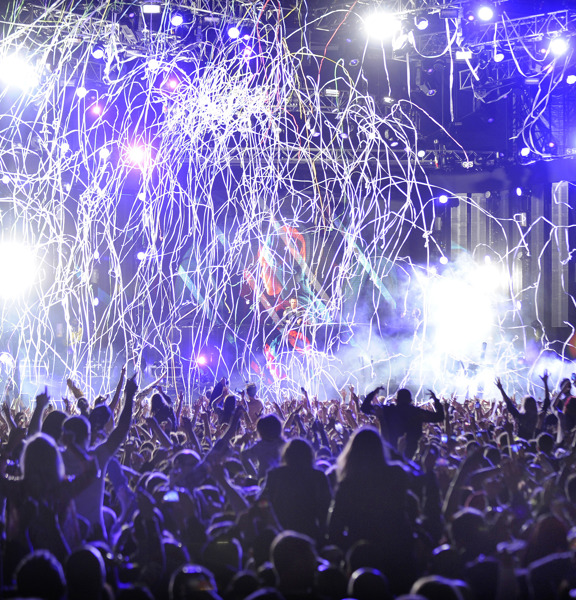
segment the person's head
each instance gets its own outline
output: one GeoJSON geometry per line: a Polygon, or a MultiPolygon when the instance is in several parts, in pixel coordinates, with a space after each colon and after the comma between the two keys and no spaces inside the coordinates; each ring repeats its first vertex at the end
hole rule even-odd
{"type": "Polygon", "coordinates": [[[548,455],[552,454],[554,447],[555,441],[553,437],[548,433],[544,432],[539,434],[536,441],[537,445],[537,449],[538,451],[548,455]]]}
{"type": "Polygon", "coordinates": [[[103,558],[97,550],[90,546],[84,546],[73,551],[68,557],[65,563],[65,569],[66,579],[68,586],[68,600],[99,600],[105,583],[106,572],[103,558]]]}
{"type": "Polygon", "coordinates": [[[288,466],[294,468],[301,470],[311,469],[313,466],[314,456],[314,452],[309,442],[303,438],[292,438],[284,447],[282,454],[282,462],[288,466]]]}
{"type": "Polygon", "coordinates": [[[68,417],[68,415],[62,411],[54,410],[49,413],[45,418],[42,424],[41,431],[51,437],[57,442],[59,442],[61,436],[62,426],[64,422],[68,417]]]}
{"type": "Polygon", "coordinates": [[[297,297],[291,297],[289,301],[290,308],[294,310],[295,309],[299,306],[298,305],[299,302],[297,297]]]}
{"type": "Polygon", "coordinates": [[[249,398],[255,398],[257,394],[257,387],[255,383],[252,382],[248,382],[246,386],[246,394],[247,394],[249,398]]]}
{"type": "Polygon", "coordinates": [[[348,442],[338,459],[338,475],[340,480],[357,475],[373,473],[385,465],[386,461],[381,437],[377,430],[370,426],[357,429],[348,442]]]}
{"type": "Polygon", "coordinates": [[[24,448],[21,460],[22,466],[22,475],[29,491],[34,494],[44,494],[53,492],[65,478],[65,470],[60,452],[56,444],[52,438],[43,433],[39,433],[28,440],[24,448]]]}
{"type": "Polygon", "coordinates": [[[181,567],[174,571],[170,579],[168,591],[170,600],[208,600],[218,598],[216,591],[216,583],[213,574],[203,566],[189,564],[181,567]]]}
{"type": "Polygon", "coordinates": [[[537,404],[535,398],[531,396],[526,396],[523,401],[523,408],[526,413],[531,414],[537,414],[538,410],[537,404]]]}
{"type": "Polygon", "coordinates": [[[278,577],[280,591],[289,591],[293,592],[309,590],[313,587],[317,568],[317,556],[314,541],[307,536],[287,529],[275,537],[271,547],[271,558],[278,577]]]}
{"type": "Polygon", "coordinates": [[[80,415],[67,418],[62,425],[62,440],[65,445],[74,444],[82,448],[87,448],[91,435],[91,426],[89,421],[85,416],[80,415]]]}
{"type": "Polygon", "coordinates": [[[565,395],[569,395],[571,392],[571,382],[569,378],[565,378],[561,380],[560,385],[560,392],[565,395]]]}
{"type": "Polygon", "coordinates": [[[48,550],[36,550],[25,557],[17,566],[15,572],[15,578],[18,594],[23,597],[30,597],[41,598],[44,600],[60,600],[64,598],[66,594],[66,582],[61,564],[48,550]]]}
{"type": "Polygon", "coordinates": [[[235,410],[236,406],[236,398],[232,393],[225,398],[223,407],[222,420],[223,423],[229,423],[235,410]]]}
{"type": "Polygon", "coordinates": [[[379,570],[371,568],[362,568],[353,572],[348,583],[348,595],[357,600],[392,600],[393,596],[390,590],[388,580],[379,570]]]}
{"type": "Polygon", "coordinates": [[[151,411],[154,415],[162,411],[167,405],[167,404],[163,396],[159,393],[153,393],[150,403],[151,411]]]}
{"type": "Polygon", "coordinates": [[[433,575],[422,577],[415,582],[410,591],[411,594],[418,594],[424,597],[428,600],[463,600],[470,595],[468,586],[464,581],[448,579],[440,576],[433,575]]]}
{"type": "Polygon", "coordinates": [[[282,424],[276,416],[271,414],[259,418],[257,424],[257,431],[261,438],[261,439],[269,441],[280,439],[282,430],[282,424]]]}
{"type": "Polygon", "coordinates": [[[104,429],[112,417],[112,411],[108,406],[104,404],[100,404],[94,408],[91,412],[89,416],[89,420],[91,428],[93,434],[104,429]]]}
{"type": "Polygon", "coordinates": [[[412,403],[412,397],[411,393],[408,389],[404,388],[398,390],[397,394],[396,401],[398,405],[408,405],[412,403]]]}

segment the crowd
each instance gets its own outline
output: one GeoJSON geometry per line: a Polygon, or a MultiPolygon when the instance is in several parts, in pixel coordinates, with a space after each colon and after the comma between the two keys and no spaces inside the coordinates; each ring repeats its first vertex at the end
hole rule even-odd
{"type": "Polygon", "coordinates": [[[378,388],[360,397],[351,386],[336,399],[320,402],[303,391],[299,398],[259,398],[257,386],[251,382],[242,393],[231,394],[224,379],[198,399],[169,398],[158,381],[144,389],[123,370],[113,397],[89,398],[69,379],[65,410],[54,409],[46,389],[29,409],[17,410],[18,403],[10,399],[1,408],[1,597],[58,600],[164,599],[175,600],[386,600],[396,598],[463,600],[576,598],[576,404],[570,380],[559,381],[557,393],[550,392],[548,374],[542,376],[543,399],[528,396],[518,403],[497,379],[501,399],[440,399],[430,390],[430,400],[416,407],[409,390],[402,389],[390,400],[378,388]]]}

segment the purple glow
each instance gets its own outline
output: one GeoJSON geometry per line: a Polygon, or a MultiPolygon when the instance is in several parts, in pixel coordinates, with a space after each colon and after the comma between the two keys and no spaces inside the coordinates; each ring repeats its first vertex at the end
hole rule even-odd
{"type": "Polygon", "coordinates": [[[96,104],[94,104],[91,109],[92,113],[96,115],[100,115],[102,112],[102,108],[100,105],[96,104]]]}
{"type": "Polygon", "coordinates": [[[147,153],[145,148],[141,146],[133,146],[128,149],[127,156],[128,154],[128,159],[131,163],[139,165],[143,164],[147,158],[147,153]]]}

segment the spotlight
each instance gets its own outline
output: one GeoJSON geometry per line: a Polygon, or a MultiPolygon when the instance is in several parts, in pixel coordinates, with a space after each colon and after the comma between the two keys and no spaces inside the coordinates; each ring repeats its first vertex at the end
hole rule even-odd
{"type": "Polygon", "coordinates": [[[424,150],[419,150],[417,153],[418,158],[424,158],[426,154],[426,151],[424,150]]]}
{"type": "Polygon", "coordinates": [[[476,14],[479,20],[487,22],[493,19],[494,15],[494,10],[492,6],[488,5],[482,5],[477,8],[476,14]]]}
{"type": "Polygon", "coordinates": [[[92,47],[91,54],[93,58],[98,60],[103,59],[105,55],[105,51],[104,47],[101,43],[97,43],[92,47]]]}
{"type": "Polygon", "coordinates": [[[234,26],[228,29],[228,36],[232,39],[237,39],[240,37],[240,33],[241,33],[238,27],[234,26]]]}
{"type": "Polygon", "coordinates": [[[98,297],[94,297],[92,300],[92,305],[95,306],[95,307],[99,305],[99,299],[98,297]]]}
{"type": "Polygon", "coordinates": [[[93,254],[94,261],[95,260],[99,260],[100,258],[100,254],[98,250],[95,250],[93,254]]]}
{"type": "Polygon", "coordinates": [[[182,14],[178,12],[176,12],[172,14],[171,18],[171,22],[172,26],[177,27],[181,26],[184,22],[184,18],[182,14]]]}
{"type": "Polygon", "coordinates": [[[499,50],[495,50],[493,58],[494,58],[494,62],[499,63],[503,61],[505,57],[504,53],[503,52],[499,50]]]}
{"type": "Polygon", "coordinates": [[[574,85],[576,82],[576,74],[571,74],[566,77],[566,83],[570,85],[574,85]]]}
{"type": "Polygon", "coordinates": [[[8,175],[4,174],[2,177],[2,183],[6,184],[10,183],[10,177],[8,175]]]}
{"type": "Polygon", "coordinates": [[[88,90],[85,87],[81,86],[77,88],[75,94],[80,98],[84,98],[88,94],[88,90]]]}
{"type": "Polygon", "coordinates": [[[253,49],[249,46],[248,46],[243,50],[242,55],[244,60],[248,61],[252,58],[253,54],[253,49]]]}
{"type": "Polygon", "coordinates": [[[94,104],[91,109],[92,113],[96,115],[100,115],[102,113],[102,109],[100,105],[96,104],[94,104]]]}
{"type": "Polygon", "coordinates": [[[173,90],[177,88],[179,83],[178,79],[172,78],[168,81],[168,87],[173,90]]]}
{"type": "Polygon", "coordinates": [[[147,14],[160,14],[161,12],[161,5],[156,3],[150,2],[146,2],[141,5],[142,13],[147,14]]]}
{"type": "Polygon", "coordinates": [[[515,190],[516,196],[521,197],[523,195],[523,191],[521,187],[517,187],[515,190]]]}
{"type": "Polygon", "coordinates": [[[448,196],[444,194],[443,194],[438,197],[438,200],[440,204],[444,204],[448,203],[448,196]]]}
{"type": "Polygon", "coordinates": [[[562,37],[557,37],[552,39],[550,43],[548,48],[551,53],[557,57],[564,55],[568,51],[569,45],[568,41],[562,37]]]}
{"type": "Polygon", "coordinates": [[[142,146],[133,146],[128,149],[127,155],[129,162],[135,165],[142,166],[146,162],[148,157],[146,149],[142,146]]]}
{"type": "Polygon", "coordinates": [[[37,272],[37,263],[34,250],[30,247],[24,244],[17,242],[4,242],[0,244],[0,297],[7,299],[14,299],[20,296],[30,288],[35,283],[37,272]]]}
{"type": "Polygon", "coordinates": [[[207,364],[207,360],[205,356],[201,355],[199,355],[196,361],[198,365],[202,366],[207,364]]]}
{"type": "Polygon", "coordinates": [[[159,69],[160,65],[161,64],[159,60],[155,58],[150,58],[147,63],[147,64],[150,69],[150,70],[155,71],[159,69]]]}
{"type": "Polygon", "coordinates": [[[365,26],[366,32],[370,38],[378,39],[382,40],[391,38],[396,33],[401,30],[401,22],[389,13],[385,12],[374,12],[365,22],[365,26]]]}
{"type": "Polygon", "coordinates": [[[100,159],[104,161],[108,159],[111,153],[110,150],[104,147],[100,149],[99,154],[100,159]]]}
{"type": "Polygon", "coordinates": [[[427,18],[423,16],[416,16],[414,20],[415,25],[418,30],[422,31],[427,29],[429,25],[429,22],[427,18]]]}
{"type": "Polygon", "coordinates": [[[22,57],[16,54],[14,54],[4,58],[0,63],[0,80],[8,86],[12,86],[18,88],[23,91],[33,88],[38,84],[38,76],[34,67],[22,57]]]}
{"type": "Polygon", "coordinates": [[[530,148],[526,147],[525,147],[520,150],[520,155],[523,157],[528,157],[531,151],[530,148]]]}
{"type": "Polygon", "coordinates": [[[447,257],[445,256],[441,256],[439,260],[440,264],[445,265],[449,262],[447,257]]]}
{"type": "Polygon", "coordinates": [[[139,251],[136,256],[136,258],[140,261],[144,260],[146,256],[146,253],[142,251],[139,251]]]}

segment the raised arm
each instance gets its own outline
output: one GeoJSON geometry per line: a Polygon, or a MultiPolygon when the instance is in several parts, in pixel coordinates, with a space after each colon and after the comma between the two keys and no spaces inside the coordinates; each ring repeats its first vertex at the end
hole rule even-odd
{"type": "Polygon", "coordinates": [[[501,382],[500,378],[497,378],[495,382],[496,386],[499,390],[505,403],[508,410],[515,420],[519,417],[519,411],[511,400],[506,393],[501,382]]]}
{"type": "Polygon", "coordinates": [[[42,419],[45,410],[49,403],[50,397],[49,399],[47,387],[46,386],[44,392],[40,394],[36,397],[36,406],[29,423],[28,430],[28,436],[33,435],[39,431],[40,431],[42,419]]]}
{"type": "Polygon", "coordinates": [[[126,381],[124,405],[120,414],[117,425],[110,434],[107,440],[98,447],[100,451],[105,453],[107,458],[111,457],[118,449],[127,436],[131,425],[134,399],[138,388],[136,381],[136,375],[134,375],[126,381]]]}
{"type": "Polygon", "coordinates": [[[124,383],[126,372],[126,365],[123,365],[121,372],[120,378],[112,400],[109,406],[112,412],[113,417],[114,416],[118,407],[121,394],[124,383]]]}
{"type": "Polygon", "coordinates": [[[363,413],[369,415],[373,414],[373,410],[372,403],[373,400],[376,396],[381,387],[379,386],[371,392],[367,394],[360,408],[363,413]]]}

